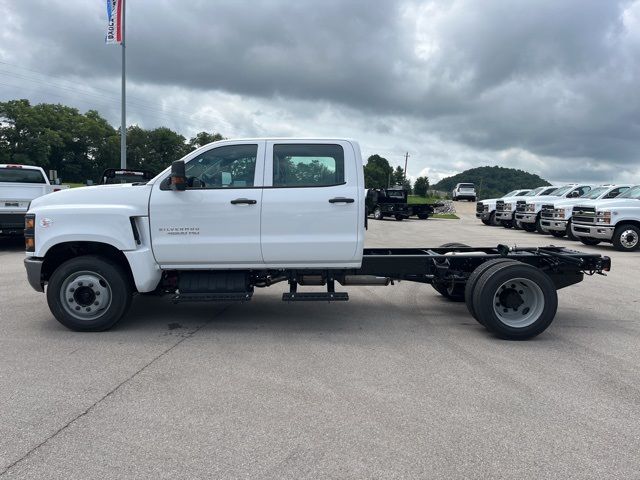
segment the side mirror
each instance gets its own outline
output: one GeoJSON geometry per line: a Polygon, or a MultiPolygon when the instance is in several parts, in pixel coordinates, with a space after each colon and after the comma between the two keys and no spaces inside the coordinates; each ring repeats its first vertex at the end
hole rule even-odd
{"type": "Polygon", "coordinates": [[[173,162],[172,161],[171,169],[170,182],[170,186],[171,190],[178,191],[182,191],[186,190],[187,183],[186,181],[185,164],[183,160],[178,160],[173,162]]]}

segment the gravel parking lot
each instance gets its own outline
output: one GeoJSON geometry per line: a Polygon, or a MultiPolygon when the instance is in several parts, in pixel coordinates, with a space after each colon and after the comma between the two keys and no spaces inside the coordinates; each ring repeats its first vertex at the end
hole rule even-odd
{"type": "Polygon", "coordinates": [[[402,283],[394,287],[351,287],[349,303],[281,303],[282,287],[258,291],[248,305],[171,304],[167,299],[137,298],[127,318],[112,331],[101,333],[73,333],[53,320],[44,297],[27,286],[21,242],[2,242],[0,248],[0,478],[437,478],[638,478],[640,474],[640,297],[638,282],[640,253],[622,254],[608,246],[588,247],[562,239],[484,226],[473,217],[474,203],[456,202],[462,220],[369,221],[368,246],[436,246],[453,240],[480,246],[557,244],[611,255],[614,269],[608,277],[596,276],[559,292],[560,307],[554,324],[538,338],[524,342],[502,341],[490,335],[468,315],[464,304],[449,303],[427,285],[402,283]]]}

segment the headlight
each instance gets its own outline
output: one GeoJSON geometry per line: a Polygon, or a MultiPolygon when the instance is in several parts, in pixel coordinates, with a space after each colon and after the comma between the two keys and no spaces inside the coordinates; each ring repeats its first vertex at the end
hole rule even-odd
{"type": "Polygon", "coordinates": [[[526,204],[525,209],[526,212],[530,212],[531,213],[535,212],[535,204],[526,204]]]}
{"type": "Polygon", "coordinates": [[[561,208],[558,208],[554,209],[554,217],[560,219],[564,219],[565,217],[565,209],[561,208]]]}
{"type": "Polygon", "coordinates": [[[596,223],[606,224],[610,224],[611,222],[611,212],[609,211],[600,211],[596,213],[596,223]]]}

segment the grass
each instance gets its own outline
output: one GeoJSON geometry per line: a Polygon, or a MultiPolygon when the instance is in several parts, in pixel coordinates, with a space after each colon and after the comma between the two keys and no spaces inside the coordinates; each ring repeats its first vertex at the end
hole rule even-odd
{"type": "Polygon", "coordinates": [[[448,213],[443,213],[441,214],[434,214],[430,216],[430,218],[449,219],[459,219],[459,218],[456,214],[448,213]]]}
{"type": "Polygon", "coordinates": [[[440,202],[442,199],[434,197],[424,197],[413,195],[409,195],[408,198],[407,203],[410,204],[431,204],[440,202]]]}
{"type": "Polygon", "coordinates": [[[77,183],[66,182],[62,183],[65,185],[69,185],[70,188],[74,188],[86,186],[84,183],[77,183]]]}

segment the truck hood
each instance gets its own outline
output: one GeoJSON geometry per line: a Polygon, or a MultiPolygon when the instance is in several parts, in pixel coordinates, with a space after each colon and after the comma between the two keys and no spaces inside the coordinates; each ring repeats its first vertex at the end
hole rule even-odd
{"type": "Polygon", "coordinates": [[[628,207],[640,207],[640,200],[631,198],[618,198],[616,199],[594,200],[587,202],[581,202],[575,206],[597,207],[598,209],[605,208],[628,207]]]}
{"type": "Polygon", "coordinates": [[[112,185],[104,185],[69,189],[60,191],[53,194],[40,197],[32,201],[30,211],[40,209],[45,209],[49,210],[58,207],[67,207],[75,205],[94,205],[107,207],[125,205],[135,212],[138,215],[148,215],[148,204],[152,186],[148,185],[118,184],[112,185]]]}
{"type": "Polygon", "coordinates": [[[589,202],[598,201],[596,200],[588,200],[577,198],[570,198],[572,199],[568,199],[560,200],[552,202],[554,205],[554,207],[571,207],[579,204],[581,205],[586,203],[589,202]]]}
{"type": "Polygon", "coordinates": [[[526,203],[537,204],[535,205],[554,204],[558,201],[566,200],[565,197],[561,197],[548,195],[549,196],[542,196],[530,197],[529,196],[530,200],[526,200],[526,203]]]}

